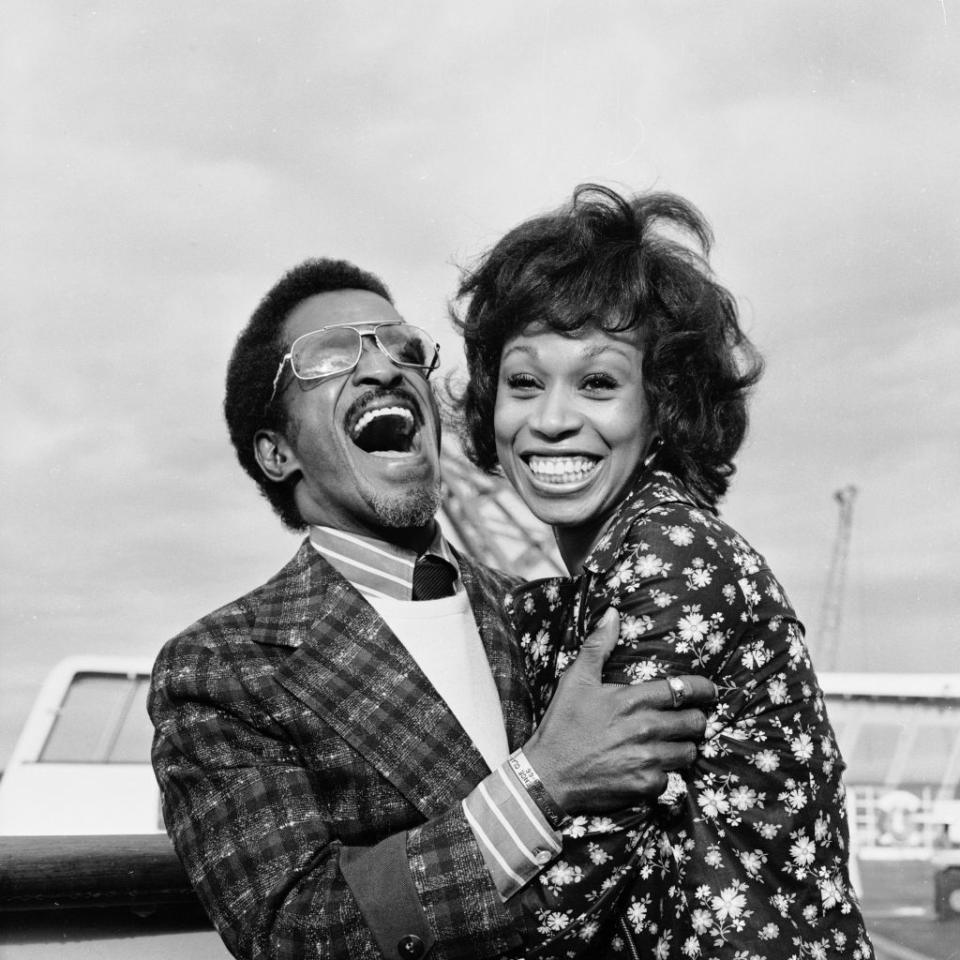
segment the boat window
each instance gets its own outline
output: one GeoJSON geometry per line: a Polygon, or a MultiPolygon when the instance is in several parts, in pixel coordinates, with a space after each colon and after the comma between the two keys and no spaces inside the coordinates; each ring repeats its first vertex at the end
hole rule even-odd
{"type": "Polygon", "coordinates": [[[148,762],[152,732],[145,706],[148,681],[146,677],[130,677],[122,674],[91,673],[77,673],[68,689],[40,757],[40,762],[76,762],[97,763],[148,762]]]}
{"type": "Polygon", "coordinates": [[[142,677],[137,679],[135,689],[125,716],[121,724],[114,744],[109,756],[110,762],[149,762],[153,733],[153,727],[147,712],[147,696],[149,688],[149,679],[142,677]]]}

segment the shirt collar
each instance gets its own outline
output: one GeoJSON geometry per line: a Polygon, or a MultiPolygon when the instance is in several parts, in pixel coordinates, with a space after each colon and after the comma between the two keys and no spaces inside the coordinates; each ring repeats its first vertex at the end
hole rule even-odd
{"type": "MultiPolygon", "coordinates": [[[[320,525],[312,525],[309,529],[310,543],[335,569],[365,595],[403,600],[412,600],[414,565],[420,554],[385,541],[320,525]]],[[[455,592],[459,593],[463,588],[460,580],[458,563],[451,547],[442,534],[439,524],[435,524],[435,536],[424,553],[436,556],[452,564],[456,573],[455,592]]]]}

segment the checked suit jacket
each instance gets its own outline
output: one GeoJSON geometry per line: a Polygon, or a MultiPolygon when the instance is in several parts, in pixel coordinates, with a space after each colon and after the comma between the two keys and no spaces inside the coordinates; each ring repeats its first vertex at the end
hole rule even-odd
{"type": "MultiPolygon", "coordinates": [[[[164,646],[153,671],[149,708],[155,727],[153,758],[168,832],[197,892],[228,948],[238,957],[283,960],[310,958],[484,958],[519,952],[519,920],[499,898],[459,802],[490,771],[474,745],[410,655],[364,598],[305,541],[296,555],[271,581],[197,622],[164,646]]],[[[514,581],[459,556],[461,573],[499,693],[510,749],[523,745],[531,733],[531,705],[520,656],[503,611],[502,598],[514,581]]]]}

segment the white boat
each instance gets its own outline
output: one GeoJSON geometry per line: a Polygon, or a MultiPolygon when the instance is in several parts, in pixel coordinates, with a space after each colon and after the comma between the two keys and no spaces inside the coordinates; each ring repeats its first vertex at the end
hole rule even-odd
{"type": "Polygon", "coordinates": [[[160,811],[159,794],[150,762],[152,728],[145,709],[151,660],[109,656],[72,656],[60,662],[45,679],[0,781],[0,835],[19,836],[163,833],[164,829],[160,811]]]}

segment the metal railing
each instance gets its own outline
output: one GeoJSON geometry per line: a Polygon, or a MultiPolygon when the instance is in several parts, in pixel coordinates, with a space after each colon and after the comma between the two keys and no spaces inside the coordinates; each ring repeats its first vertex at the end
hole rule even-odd
{"type": "Polygon", "coordinates": [[[197,905],[197,900],[167,835],[145,835],[0,837],[0,911],[10,911],[102,907],[128,907],[145,910],[168,904],[197,905]]]}

